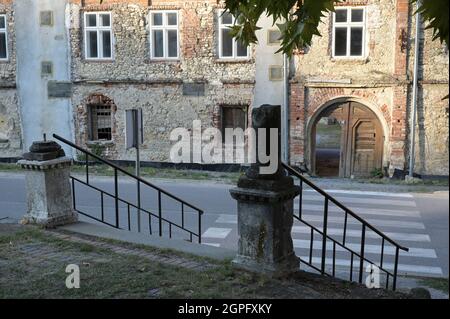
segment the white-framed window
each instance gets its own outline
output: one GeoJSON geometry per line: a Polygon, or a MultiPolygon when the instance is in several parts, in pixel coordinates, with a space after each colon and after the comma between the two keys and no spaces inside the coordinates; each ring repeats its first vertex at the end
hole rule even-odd
{"type": "Polygon", "coordinates": [[[8,60],[8,47],[7,40],[8,42],[7,27],[7,20],[6,15],[0,15],[0,61],[4,60],[8,60]]]}
{"type": "Polygon", "coordinates": [[[332,56],[338,58],[351,58],[364,57],[366,53],[365,43],[366,37],[366,12],[365,7],[338,7],[333,14],[333,35],[332,56]]]}
{"type": "Polygon", "coordinates": [[[179,58],[179,11],[169,10],[159,11],[150,11],[150,49],[151,59],[159,60],[175,60],[179,58]]]}
{"type": "Polygon", "coordinates": [[[84,19],[85,35],[84,33],[85,55],[86,59],[95,60],[109,60],[113,59],[113,43],[112,20],[112,16],[110,12],[86,12],[84,15],[84,19]]]}
{"type": "Polygon", "coordinates": [[[231,27],[236,23],[235,19],[232,14],[226,11],[221,11],[218,13],[219,27],[219,59],[248,59],[250,50],[248,46],[246,46],[231,36],[231,27]]]}

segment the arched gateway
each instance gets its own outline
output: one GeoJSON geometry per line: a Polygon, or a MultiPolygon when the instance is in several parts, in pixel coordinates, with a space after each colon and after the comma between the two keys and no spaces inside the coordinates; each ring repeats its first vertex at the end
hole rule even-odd
{"type": "MultiPolygon", "coordinates": [[[[342,177],[368,177],[374,172],[383,170],[383,147],[385,140],[385,136],[382,124],[376,114],[368,107],[358,102],[352,101],[339,101],[322,107],[311,120],[309,126],[308,135],[310,150],[309,155],[311,166],[311,173],[317,174],[320,165],[335,165],[336,167],[334,175],[342,177]],[[325,117],[329,123],[334,123],[338,124],[338,129],[331,131],[336,140],[336,147],[330,150],[317,147],[318,137],[318,122],[325,117]]],[[[327,171],[328,175],[332,170],[321,168],[322,172],[327,171]]]]}

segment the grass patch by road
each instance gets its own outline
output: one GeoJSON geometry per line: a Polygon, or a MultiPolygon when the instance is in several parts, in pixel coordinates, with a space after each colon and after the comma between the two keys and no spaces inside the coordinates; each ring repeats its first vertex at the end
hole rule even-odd
{"type": "Polygon", "coordinates": [[[370,178],[368,179],[357,179],[353,180],[356,182],[363,183],[377,184],[390,185],[414,186],[418,187],[423,186],[449,186],[449,183],[448,179],[435,179],[437,180],[428,179],[418,180],[413,183],[415,184],[410,184],[404,180],[391,179],[385,178],[370,178]]]}
{"type": "Polygon", "coordinates": [[[434,289],[435,289],[447,294],[449,293],[449,278],[423,278],[418,281],[423,285],[434,289]]]}
{"type": "MultiPolygon", "coordinates": [[[[301,272],[287,278],[274,278],[237,269],[231,266],[230,262],[215,262],[215,268],[200,271],[164,264],[141,257],[116,253],[108,249],[86,244],[82,246],[78,243],[57,238],[40,229],[15,225],[8,231],[7,226],[0,224],[0,264],[2,271],[0,278],[0,298],[179,298],[183,299],[202,298],[329,298],[404,298],[408,295],[382,290],[370,290],[353,283],[344,282],[301,272]],[[68,275],[65,271],[67,264],[77,264],[80,268],[80,289],[66,289],[65,282],[68,275]]],[[[196,260],[196,256],[188,255],[192,260],[196,260]]],[[[172,253],[166,250],[165,254],[172,253]]]]}
{"type": "MultiPolygon", "coordinates": [[[[201,171],[195,170],[175,169],[163,168],[141,167],[141,176],[144,178],[178,179],[203,181],[204,180],[209,180],[227,183],[236,184],[242,173],[237,172],[223,172],[201,171]]],[[[114,176],[114,171],[111,167],[104,165],[93,165],[89,167],[89,173],[98,176],[114,176]]],[[[21,168],[15,164],[0,163],[0,171],[13,173],[16,172],[24,172],[21,168]]],[[[71,167],[71,172],[75,174],[85,174],[86,170],[85,166],[76,164],[71,167]]],[[[122,166],[120,167],[130,173],[135,173],[135,168],[132,166],[122,166]]]]}

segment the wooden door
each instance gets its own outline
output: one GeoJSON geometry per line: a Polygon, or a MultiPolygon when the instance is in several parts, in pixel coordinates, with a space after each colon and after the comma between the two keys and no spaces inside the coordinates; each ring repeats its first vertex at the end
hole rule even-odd
{"type": "Polygon", "coordinates": [[[358,103],[351,102],[346,104],[347,118],[345,137],[342,139],[346,141],[344,149],[345,155],[343,159],[343,173],[344,177],[369,177],[372,171],[377,168],[381,169],[382,163],[382,154],[383,136],[380,122],[374,113],[364,106],[358,103]]]}
{"type": "MultiPolygon", "coordinates": [[[[369,177],[372,171],[377,168],[382,169],[382,157],[384,138],[380,122],[376,115],[369,109],[363,105],[355,102],[348,102],[334,105],[326,110],[321,117],[333,117],[341,123],[341,141],[340,154],[339,177],[369,177]]],[[[316,167],[314,162],[312,170],[316,171],[316,167]]],[[[315,143],[314,141],[311,148],[315,149],[315,143]]]]}

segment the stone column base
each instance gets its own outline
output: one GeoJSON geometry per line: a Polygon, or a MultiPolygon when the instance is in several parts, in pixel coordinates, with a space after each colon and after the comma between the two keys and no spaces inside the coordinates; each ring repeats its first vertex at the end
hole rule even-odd
{"type": "Polygon", "coordinates": [[[284,177],[278,180],[268,180],[250,179],[246,177],[241,177],[238,187],[230,190],[232,197],[238,201],[238,232],[239,236],[238,253],[232,264],[247,270],[280,276],[299,271],[299,258],[295,256],[291,234],[293,222],[293,200],[299,193],[299,188],[294,185],[292,178],[284,177]]]}
{"type": "Polygon", "coordinates": [[[17,163],[26,171],[26,180],[27,202],[28,209],[21,222],[23,224],[35,224],[46,227],[54,227],[74,223],[78,221],[78,214],[73,210],[72,203],[72,194],[70,182],[70,173],[71,159],[66,157],[63,157],[46,161],[36,161],[22,160],[17,163]]]}
{"type": "Polygon", "coordinates": [[[62,212],[58,217],[55,213],[51,216],[46,216],[47,212],[36,212],[28,213],[20,220],[20,224],[33,224],[41,226],[47,228],[52,228],[63,225],[72,224],[78,222],[78,214],[72,210],[73,211],[62,212]]]}
{"type": "Polygon", "coordinates": [[[276,276],[282,276],[297,272],[300,266],[300,259],[293,253],[280,260],[278,260],[271,263],[266,261],[259,261],[247,256],[240,255],[238,254],[232,261],[232,265],[239,268],[254,272],[263,273],[267,275],[276,276]]]}

